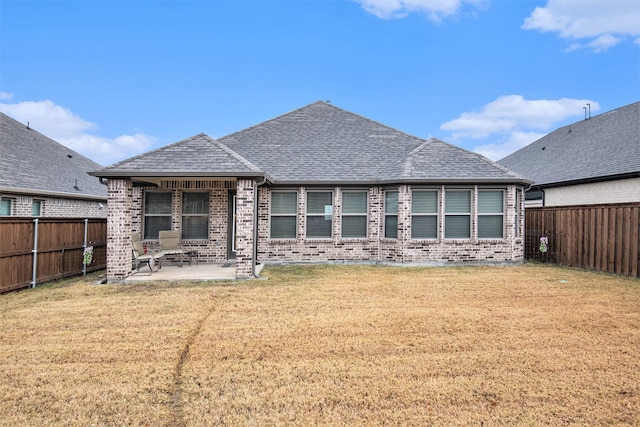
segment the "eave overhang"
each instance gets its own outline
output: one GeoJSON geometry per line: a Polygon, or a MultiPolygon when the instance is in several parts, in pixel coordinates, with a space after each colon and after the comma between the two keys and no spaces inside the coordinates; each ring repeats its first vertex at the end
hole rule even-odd
{"type": "Polygon", "coordinates": [[[271,184],[274,180],[267,173],[250,171],[236,172],[221,172],[199,171],[135,171],[119,170],[117,171],[101,171],[89,172],[89,175],[107,179],[112,178],[126,178],[141,182],[147,182],[156,184],[163,180],[184,180],[205,179],[203,180],[218,179],[247,178],[263,179],[271,184]]]}
{"type": "Polygon", "coordinates": [[[69,199],[82,200],[101,201],[103,202],[107,200],[107,196],[92,195],[88,194],[64,192],[42,190],[36,189],[12,187],[0,187],[0,193],[9,194],[15,194],[36,196],[45,197],[64,198],[69,199]]]}
{"type": "Polygon", "coordinates": [[[604,176],[593,177],[580,179],[549,183],[534,183],[533,187],[542,189],[546,188],[550,188],[586,184],[618,180],[625,179],[636,178],[640,178],[640,171],[636,172],[632,172],[628,173],[604,176]]]}
{"type": "Polygon", "coordinates": [[[277,180],[271,185],[282,186],[357,186],[380,185],[395,185],[404,184],[427,185],[499,185],[515,184],[526,186],[533,184],[532,180],[515,178],[513,179],[497,178],[493,179],[394,179],[366,180],[277,180]]]}

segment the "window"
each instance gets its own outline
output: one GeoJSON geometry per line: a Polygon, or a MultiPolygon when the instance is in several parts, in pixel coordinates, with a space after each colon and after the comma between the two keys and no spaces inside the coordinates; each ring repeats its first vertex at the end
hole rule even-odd
{"type": "Polygon", "coordinates": [[[342,195],[342,238],[367,238],[367,206],[368,192],[364,191],[345,191],[342,195]]]}
{"type": "Polygon", "coordinates": [[[144,203],[144,239],[158,239],[159,230],[171,230],[172,192],[150,192],[145,192],[144,203]]]}
{"type": "Polygon", "coordinates": [[[434,190],[414,190],[412,193],[412,198],[411,239],[437,239],[438,235],[438,191],[434,190]]]}
{"type": "Polygon", "coordinates": [[[471,234],[470,230],[471,218],[471,191],[467,190],[446,190],[445,195],[445,238],[450,239],[469,239],[471,234]]]}
{"type": "Polygon", "coordinates": [[[34,199],[32,202],[32,216],[37,217],[42,215],[42,209],[44,202],[43,200],[38,200],[34,199]]]}
{"type": "Polygon", "coordinates": [[[482,190],[478,192],[478,238],[503,238],[504,232],[503,220],[504,214],[504,192],[501,190],[482,190]]]}
{"type": "Polygon", "coordinates": [[[398,191],[385,191],[384,236],[386,238],[397,238],[398,222],[398,191]]]}
{"type": "Polygon", "coordinates": [[[332,192],[325,192],[316,191],[307,193],[307,198],[306,237],[311,238],[332,238],[332,222],[333,206],[332,204],[333,196],[332,192]]]}
{"type": "Polygon", "coordinates": [[[183,192],[182,203],[182,239],[208,239],[209,209],[209,192],[183,192]]]}
{"type": "Polygon", "coordinates": [[[270,237],[274,239],[295,239],[297,235],[297,192],[293,191],[275,191],[271,193],[271,206],[270,237]]]}
{"type": "Polygon", "coordinates": [[[0,216],[8,216],[12,215],[13,205],[13,200],[8,198],[0,198],[0,216]]]}

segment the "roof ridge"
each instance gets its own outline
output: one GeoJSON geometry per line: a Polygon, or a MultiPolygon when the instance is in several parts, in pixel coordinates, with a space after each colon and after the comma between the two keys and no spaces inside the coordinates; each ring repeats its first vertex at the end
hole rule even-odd
{"type": "Polygon", "coordinates": [[[235,135],[239,133],[248,131],[257,127],[262,126],[269,123],[274,121],[282,117],[296,112],[316,104],[328,104],[324,102],[319,100],[309,104],[278,115],[250,126],[231,133],[232,134],[225,135],[218,139],[221,139],[219,140],[231,138],[235,135]]]}
{"type": "Polygon", "coordinates": [[[45,138],[56,145],[61,147],[72,152],[74,156],[82,157],[82,159],[90,162],[101,167],[103,167],[102,165],[91,159],[90,159],[72,148],[65,145],[42,133],[29,125],[25,125],[25,124],[4,113],[0,112],[0,114],[19,125],[24,126],[27,130],[35,132],[41,136],[41,137],[45,138]]]}
{"type": "Polygon", "coordinates": [[[119,166],[124,163],[128,163],[132,161],[136,160],[142,157],[145,157],[158,152],[163,151],[174,146],[194,140],[197,138],[207,138],[210,140],[215,140],[205,133],[202,132],[197,134],[179,141],[166,145],[160,147],[150,151],[146,152],[140,154],[120,161],[104,167],[103,169],[117,168],[119,166]]]}
{"type": "Polygon", "coordinates": [[[474,156],[478,159],[497,169],[510,175],[514,177],[525,178],[510,170],[494,161],[479,153],[448,143],[437,138],[430,138],[433,140],[449,146],[460,151],[465,152],[474,156]]]}
{"type": "Polygon", "coordinates": [[[396,164],[401,163],[400,172],[401,177],[405,176],[410,175],[410,170],[412,166],[414,156],[418,153],[428,145],[432,143],[434,138],[430,138],[429,140],[426,140],[418,146],[412,150],[403,158],[397,161],[396,164]]]}
{"type": "Polygon", "coordinates": [[[245,166],[254,171],[259,172],[264,172],[249,160],[221,142],[213,138],[210,142],[213,144],[216,144],[228,154],[233,157],[245,166]]]}

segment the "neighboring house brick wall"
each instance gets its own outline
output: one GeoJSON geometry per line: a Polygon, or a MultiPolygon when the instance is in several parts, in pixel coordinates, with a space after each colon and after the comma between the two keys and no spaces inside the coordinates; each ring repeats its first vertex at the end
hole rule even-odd
{"type": "MultiPolygon", "coordinates": [[[[504,262],[520,262],[524,260],[523,222],[518,223],[518,232],[516,237],[515,221],[516,185],[502,187],[505,191],[505,206],[504,217],[505,233],[503,239],[488,239],[444,240],[444,215],[439,215],[439,238],[435,240],[411,240],[411,186],[403,185],[398,187],[398,239],[381,238],[383,231],[383,207],[384,191],[387,187],[369,187],[368,228],[368,237],[364,239],[344,239],[340,237],[341,205],[342,188],[330,188],[334,193],[333,235],[332,239],[306,239],[305,214],[306,188],[298,187],[298,227],[296,239],[269,239],[270,220],[269,211],[270,189],[265,187],[260,188],[259,207],[259,226],[258,260],[266,262],[292,262],[344,260],[349,261],[428,262],[442,263],[475,261],[504,262]]],[[[477,190],[485,187],[472,186],[467,188],[473,191],[472,216],[472,236],[477,235],[477,190]]],[[[443,212],[445,186],[434,187],[440,191],[440,212],[443,212]]],[[[521,200],[521,211],[525,208],[521,200]]]]}
{"type": "Polygon", "coordinates": [[[634,178],[608,181],[559,187],[547,188],[544,191],[544,206],[566,206],[579,205],[619,203],[636,202],[640,201],[640,178],[634,178]]]}
{"type": "Polygon", "coordinates": [[[45,196],[30,195],[3,193],[0,196],[12,200],[13,209],[12,216],[28,217],[32,216],[32,208],[34,200],[42,201],[41,207],[42,211],[40,216],[45,217],[60,217],[83,218],[103,218],[107,217],[106,201],[57,198],[45,196]]]}

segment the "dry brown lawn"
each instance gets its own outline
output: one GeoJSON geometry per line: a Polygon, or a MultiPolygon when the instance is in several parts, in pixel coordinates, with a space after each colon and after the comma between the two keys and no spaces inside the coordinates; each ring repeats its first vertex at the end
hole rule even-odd
{"type": "Polygon", "coordinates": [[[640,281],[539,264],[513,267],[415,268],[367,266],[295,266],[264,269],[269,279],[232,283],[156,283],[97,286],[78,279],[0,296],[0,426],[58,426],[333,425],[525,425],[640,425],[640,281]]]}

